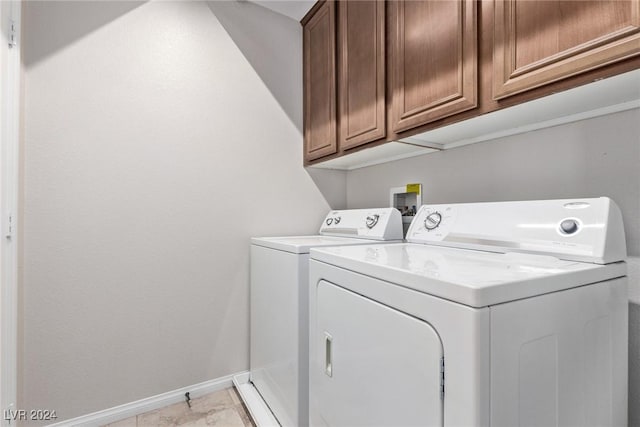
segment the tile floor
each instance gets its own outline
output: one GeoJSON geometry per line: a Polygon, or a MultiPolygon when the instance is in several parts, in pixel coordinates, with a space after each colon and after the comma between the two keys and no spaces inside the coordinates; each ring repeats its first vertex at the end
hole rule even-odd
{"type": "Polygon", "coordinates": [[[112,427],[193,426],[245,427],[255,427],[245,407],[235,389],[233,387],[196,398],[191,399],[191,408],[184,402],[178,403],[110,424],[103,427],[112,427]]]}

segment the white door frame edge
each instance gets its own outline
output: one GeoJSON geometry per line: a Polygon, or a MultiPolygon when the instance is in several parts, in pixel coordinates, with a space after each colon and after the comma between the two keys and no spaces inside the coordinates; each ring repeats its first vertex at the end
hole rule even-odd
{"type": "MultiPolygon", "coordinates": [[[[18,232],[17,225],[19,174],[20,87],[21,65],[20,42],[21,0],[0,1],[0,25],[2,32],[0,50],[0,172],[0,217],[2,218],[0,252],[0,406],[3,411],[17,409],[18,365],[17,360],[18,296],[17,270],[18,256],[17,248],[18,232]]],[[[9,420],[2,416],[2,425],[9,425],[9,420]]]]}

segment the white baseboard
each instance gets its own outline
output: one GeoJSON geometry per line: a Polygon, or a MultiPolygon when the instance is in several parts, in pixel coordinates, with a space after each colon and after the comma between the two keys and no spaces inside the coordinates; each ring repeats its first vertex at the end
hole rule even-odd
{"type": "Polygon", "coordinates": [[[186,392],[189,392],[192,399],[220,390],[231,387],[235,376],[246,374],[244,372],[234,374],[178,389],[128,403],[86,415],[52,424],[48,427],[73,427],[77,426],[90,427],[99,426],[142,414],[146,412],[161,408],[165,406],[184,401],[186,392]]]}
{"type": "Polygon", "coordinates": [[[252,418],[258,427],[280,427],[280,425],[275,417],[256,389],[250,381],[249,371],[233,376],[233,383],[252,418]]]}

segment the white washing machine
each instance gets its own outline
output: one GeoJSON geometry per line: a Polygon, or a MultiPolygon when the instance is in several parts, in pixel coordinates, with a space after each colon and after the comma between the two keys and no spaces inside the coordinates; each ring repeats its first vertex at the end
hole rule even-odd
{"type": "Polygon", "coordinates": [[[407,243],[311,249],[310,271],[310,418],[312,426],[537,426],[627,426],[627,374],[628,306],[626,284],[626,246],[620,210],[609,198],[422,206],[408,231],[407,243]]]}
{"type": "Polygon", "coordinates": [[[309,251],[311,247],[358,245],[379,241],[402,241],[403,237],[401,216],[399,211],[393,208],[331,211],[324,220],[318,236],[306,236],[253,238],[251,242],[251,268],[250,375],[249,382],[237,385],[245,402],[258,424],[279,424],[283,426],[303,426],[308,424],[308,269],[309,251]],[[260,416],[267,411],[259,409],[265,403],[276,419],[260,416]]]}

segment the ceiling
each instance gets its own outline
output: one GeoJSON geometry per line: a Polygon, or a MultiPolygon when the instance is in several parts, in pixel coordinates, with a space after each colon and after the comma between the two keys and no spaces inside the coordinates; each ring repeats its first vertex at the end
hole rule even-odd
{"type": "Polygon", "coordinates": [[[302,18],[312,7],[315,4],[316,0],[251,0],[251,2],[262,6],[280,14],[284,15],[299,22],[302,18]]]}

